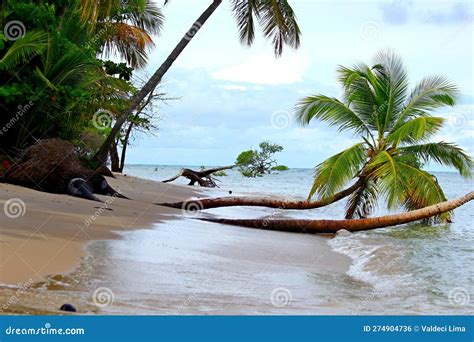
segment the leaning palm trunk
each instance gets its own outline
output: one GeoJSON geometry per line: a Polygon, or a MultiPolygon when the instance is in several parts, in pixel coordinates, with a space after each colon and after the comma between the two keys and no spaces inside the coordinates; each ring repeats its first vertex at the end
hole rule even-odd
{"type": "Polygon", "coordinates": [[[107,156],[112,146],[114,140],[121,128],[128,118],[138,107],[141,102],[145,99],[146,95],[153,91],[161,81],[163,77],[170,68],[174,62],[186,47],[205,22],[206,22],[222,2],[222,0],[213,0],[212,4],[201,14],[177,45],[159,68],[142,88],[131,100],[129,107],[121,113],[106,140],[96,154],[95,159],[101,163],[105,163],[107,159],[107,156]]]}
{"type": "Polygon", "coordinates": [[[252,228],[291,232],[306,233],[314,234],[319,233],[335,233],[342,228],[352,232],[368,230],[403,224],[426,219],[451,211],[474,199],[474,191],[455,199],[412,211],[402,213],[371,218],[342,220],[293,220],[271,219],[225,219],[201,218],[201,220],[220,223],[235,225],[252,228]]]}
{"type": "MultiPolygon", "coordinates": [[[[319,208],[326,206],[342,199],[348,196],[360,187],[364,183],[360,178],[358,181],[348,188],[322,200],[310,202],[311,201],[287,201],[278,199],[251,197],[241,197],[235,196],[201,199],[195,201],[200,205],[195,206],[201,209],[208,209],[221,207],[240,206],[254,206],[293,210],[302,210],[319,208]]],[[[184,201],[186,202],[162,203],[156,203],[159,205],[175,208],[183,208],[191,201],[184,201]]]]}

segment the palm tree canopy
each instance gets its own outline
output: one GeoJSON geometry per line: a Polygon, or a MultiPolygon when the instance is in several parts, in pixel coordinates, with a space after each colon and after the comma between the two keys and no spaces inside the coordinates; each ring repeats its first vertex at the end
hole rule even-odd
{"type": "MultiPolygon", "coordinates": [[[[355,178],[362,180],[363,185],[350,196],[347,206],[346,217],[350,218],[354,216],[363,217],[369,215],[381,195],[386,201],[390,209],[400,205],[411,211],[447,200],[435,177],[422,168],[428,163],[433,162],[454,168],[464,177],[470,177],[474,165],[471,157],[457,145],[443,141],[435,143],[428,140],[444,126],[445,118],[433,116],[433,111],[441,107],[455,105],[458,88],[443,76],[432,76],[423,78],[410,93],[407,74],[399,56],[392,51],[386,50],[376,54],[373,66],[358,64],[349,68],[341,65],[338,70],[338,80],[343,88],[344,95],[342,100],[318,94],[306,97],[299,101],[296,107],[296,117],[301,124],[305,125],[316,119],[336,127],[341,131],[350,131],[361,138],[361,142],[327,159],[316,166],[313,186],[309,194],[309,199],[316,194],[322,198],[326,198],[338,191],[349,181],[355,178]]],[[[442,214],[438,219],[449,220],[450,213],[442,214]]]]}
{"type": "Polygon", "coordinates": [[[147,52],[154,44],[151,35],[160,35],[164,20],[164,16],[159,8],[152,0],[135,0],[123,1],[113,0],[99,1],[81,0],[81,18],[83,22],[87,22],[87,26],[93,31],[98,39],[98,43],[102,46],[104,56],[108,56],[113,54],[118,55],[134,68],[141,68],[145,66],[147,61],[147,52]]]}
{"type": "Polygon", "coordinates": [[[297,23],[296,16],[292,8],[287,0],[231,0],[232,8],[237,24],[241,43],[246,45],[251,46],[255,37],[255,27],[256,21],[261,27],[265,38],[272,40],[274,51],[276,56],[280,56],[285,45],[295,49],[300,46],[300,40],[301,32],[297,23]]]}
{"type": "MultiPolygon", "coordinates": [[[[230,0],[232,11],[236,20],[241,43],[250,47],[255,39],[255,32],[257,23],[261,27],[264,37],[272,41],[274,51],[276,56],[280,56],[285,45],[295,49],[300,46],[300,40],[301,32],[298,25],[295,13],[287,0],[230,0]]],[[[100,19],[106,17],[113,17],[114,9],[122,7],[122,2],[117,0],[102,0],[98,1],[86,0],[81,0],[82,18],[83,22],[100,22],[100,19]]],[[[163,17],[157,8],[151,9],[153,5],[152,1],[137,0],[127,2],[132,4],[135,13],[150,13],[146,16],[148,20],[132,21],[132,24],[145,31],[150,32],[150,24],[155,23],[158,28],[161,28],[163,17]],[[136,25],[139,23],[148,25],[136,25]]],[[[164,5],[170,2],[166,0],[164,5]]],[[[220,3],[222,0],[214,0],[220,3]]]]}

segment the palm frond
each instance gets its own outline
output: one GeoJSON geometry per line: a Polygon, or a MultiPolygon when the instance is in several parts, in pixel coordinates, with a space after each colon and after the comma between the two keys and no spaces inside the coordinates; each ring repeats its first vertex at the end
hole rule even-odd
{"type": "Polygon", "coordinates": [[[140,28],[124,23],[106,23],[103,31],[104,44],[103,53],[105,57],[118,54],[126,60],[128,64],[135,68],[141,68],[145,66],[147,61],[147,49],[153,46],[153,42],[148,33],[140,28]]]}
{"type": "Polygon", "coordinates": [[[400,148],[399,150],[402,156],[407,155],[413,155],[420,159],[425,163],[432,161],[442,165],[453,167],[464,177],[471,177],[474,163],[471,157],[462,149],[458,146],[454,144],[441,141],[437,143],[430,143],[419,145],[414,145],[400,148]]]}
{"type": "Polygon", "coordinates": [[[232,9],[235,18],[237,22],[238,29],[241,43],[251,47],[255,37],[255,16],[259,17],[258,6],[258,2],[254,0],[232,0],[232,9]]]}
{"type": "MultiPolygon", "coordinates": [[[[405,163],[400,163],[401,167],[407,180],[408,185],[408,189],[405,194],[405,198],[402,204],[409,211],[423,208],[432,205],[446,201],[447,199],[435,176],[425,171],[405,163]]],[[[451,216],[450,211],[437,217],[434,219],[444,222],[450,220],[451,216]]]]}
{"type": "Polygon", "coordinates": [[[323,199],[331,196],[338,191],[351,179],[358,175],[367,158],[366,153],[366,147],[364,143],[359,143],[327,159],[315,167],[315,176],[312,188],[307,199],[311,199],[316,193],[323,199]]]}
{"type": "Polygon", "coordinates": [[[164,16],[160,8],[152,1],[147,0],[140,4],[128,2],[128,6],[126,7],[126,11],[122,14],[128,22],[137,27],[145,31],[149,34],[159,35],[162,30],[164,22],[164,16]]]}
{"type": "MultiPolygon", "coordinates": [[[[403,206],[409,210],[414,210],[445,201],[446,198],[435,177],[427,172],[418,168],[418,167],[404,161],[403,158],[395,157],[385,151],[380,153],[368,167],[372,169],[370,177],[376,180],[378,186],[381,194],[386,198],[389,209],[395,208],[399,206],[403,206]]],[[[449,214],[440,218],[444,220],[449,218],[449,214]]]]}
{"type": "Polygon", "coordinates": [[[80,4],[81,14],[81,21],[88,24],[92,30],[94,29],[97,22],[106,17],[110,15],[114,8],[118,8],[122,6],[122,0],[81,0],[80,4]]]}
{"type": "Polygon", "coordinates": [[[369,177],[377,180],[377,184],[379,185],[380,192],[387,200],[388,208],[393,208],[404,202],[404,195],[409,189],[400,164],[395,158],[386,151],[383,151],[376,155],[372,162],[366,167],[371,170],[369,177]]]}
{"type": "Polygon", "coordinates": [[[32,31],[26,33],[22,38],[15,41],[10,47],[0,61],[0,70],[10,69],[20,64],[28,64],[31,59],[36,56],[41,54],[47,45],[48,38],[48,34],[43,31],[32,31]]]}
{"type": "Polygon", "coordinates": [[[263,29],[264,37],[272,39],[274,50],[276,56],[281,56],[285,45],[295,49],[300,46],[300,38],[301,32],[298,25],[294,11],[287,0],[258,0],[258,14],[257,18],[263,29]]]}
{"type": "Polygon", "coordinates": [[[408,78],[401,59],[393,50],[382,50],[376,55],[375,62],[376,64],[373,68],[379,87],[381,91],[378,95],[384,98],[384,102],[379,106],[377,115],[381,133],[384,133],[393,126],[406,100],[408,85],[408,78]]]}
{"type": "Polygon", "coordinates": [[[38,67],[36,67],[34,72],[37,77],[42,81],[43,81],[48,88],[55,90],[57,90],[57,88],[44,74],[38,67]]]}
{"type": "Polygon", "coordinates": [[[415,143],[427,139],[439,131],[443,125],[444,119],[440,117],[425,116],[412,119],[406,122],[402,125],[395,129],[387,135],[386,140],[387,142],[392,144],[396,147],[401,143],[415,143]]]}
{"type": "Polygon", "coordinates": [[[296,119],[302,124],[308,124],[314,118],[326,122],[331,126],[338,126],[339,131],[348,130],[354,130],[358,133],[370,133],[370,131],[361,118],[356,115],[351,109],[337,99],[321,95],[314,95],[306,97],[299,101],[296,107],[296,119]]]}
{"type": "Polygon", "coordinates": [[[346,211],[345,216],[346,219],[351,219],[355,217],[360,218],[364,218],[370,216],[374,209],[377,205],[378,199],[378,190],[375,182],[370,179],[366,179],[364,185],[359,188],[353,193],[349,197],[346,207],[346,211]]]}
{"type": "Polygon", "coordinates": [[[424,78],[421,82],[419,82],[409,96],[405,105],[397,121],[396,126],[402,125],[404,121],[412,117],[428,114],[431,110],[445,106],[453,106],[456,101],[456,97],[458,93],[458,88],[445,77],[441,76],[432,76],[424,78]]]}
{"type": "Polygon", "coordinates": [[[360,64],[350,68],[340,66],[337,71],[339,75],[338,80],[344,88],[344,94],[345,102],[364,122],[369,129],[374,131],[378,131],[378,124],[377,109],[380,104],[380,100],[377,95],[379,91],[376,79],[370,68],[365,64],[360,64]]]}

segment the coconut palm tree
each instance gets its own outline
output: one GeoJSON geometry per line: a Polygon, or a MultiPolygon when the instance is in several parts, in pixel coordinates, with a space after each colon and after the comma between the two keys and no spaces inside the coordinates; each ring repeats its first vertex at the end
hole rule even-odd
{"type": "MultiPolygon", "coordinates": [[[[441,129],[445,120],[441,117],[433,116],[433,111],[441,107],[454,105],[458,88],[443,76],[429,76],[421,80],[411,92],[408,91],[408,78],[400,58],[393,51],[382,51],[376,55],[374,66],[360,64],[349,68],[341,66],[338,71],[340,83],[344,90],[344,98],[340,100],[320,94],[306,97],[299,102],[296,108],[297,119],[305,126],[315,119],[336,127],[341,131],[350,131],[360,138],[360,142],[329,158],[316,166],[313,186],[309,194],[309,199],[316,195],[321,199],[329,198],[339,191],[351,180],[356,179],[362,184],[350,195],[347,205],[346,218],[369,216],[376,204],[382,198],[386,201],[389,209],[402,206],[408,210],[415,210],[446,201],[446,196],[434,176],[422,168],[430,161],[454,168],[464,177],[470,177],[473,165],[473,161],[461,148],[454,144],[442,141],[438,142],[428,142],[431,137],[441,129]]],[[[439,214],[438,219],[445,221],[450,219],[450,212],[439,214]]]]}
{"type": "MultiPolygon", "coordinates": [[[[254,41],[256,24],[260,24],[265,37],[272,40],[275,56],[281,56],[285,45],[297,49],[300,44],[300,30],[297,23],[295,14],[287,0],[231,0],[232,10],[236,18],[240,39],[243,44],[250,46],[254,41]]],[[[161,81],[163,77],[172,65],[196,34],[221,4],[223,0],[213,0],[211,4],[207,7],[193,24],[163,63],[144,86],[131,100],[130,106],[120,114],[108,137],[95,156],[98,161],[105,162],[115,137],[119,132],[122,126],[143,100],[161,81]]],[[[109,12],[117,0],[106,0],[102,1],[82,0],[83,18],[93,18],[102,6],[109,12]]]]}
{"type": "MultiPolygon", "coordinates": [[[[426,77],[409,93],[406,72],[399,57],[391,51],[383,51],[376,56],[374,65],[359,64],[351,68],[339,67],[339,80],[344,90],[344,98],[340,100],[320,94],[303,98],[296,106],[296,117],[302,124],[307,125],[314,119],[323,121],[344,131],[351,131],[360,137],[361,141],[317,165],[313,184],[307,201],[285,201],[272,198],[232,197],[205,199],[200,200],[198,208],[205,209],[226,206],[263,206],[284,209],[309,209],[321,207],[350,196],[347,205],[346,218],[363,218],[370,215],[380,198],[385,199],[389,208],[402,206],[409,210],[415,210],[446,201],[446,196],[434,176],[422,168],[430,161],[455,168],[464,177],[470,177],[474,161],[462,149],[454,144],[445,142],[428,142],[429,138],[442,128],[445,119],[431,115],[433,111],[441,107],[454,105],[458,89],[443,76],[426,77]],[[345,185],[352,181],[352,185],[344,189],[345,185]],[[312,200],[316,195],[318,199],[312,200]]],[[[449,221],[451,213],[447,210],[434,217],[443,221],[449,221]]],[[[163,203],[165,206],[181,208],[183,203],[163,203]]],[[[261,220],[254,220],[251,225],[261,225],[261,220]]],[[[424,211],[425,218],[430,217],[431,211],[424,211]]]]}

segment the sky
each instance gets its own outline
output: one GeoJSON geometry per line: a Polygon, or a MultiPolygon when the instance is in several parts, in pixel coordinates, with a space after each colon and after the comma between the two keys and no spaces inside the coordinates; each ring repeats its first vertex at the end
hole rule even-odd
{"type": "MultiPolygon", "coordinates": [[[[282,145],[285,149],[277,155],[278,162],[292,167],[313,167],[321,161],[358,141],[350,132],[341,133],[321,122],[315,120],[303,128],[293,120],[294,106],[302,97],[318,94],[340,97],[341,91],[336,81],[336,70],[339,65],[351,66],[358,62],[371,63],[376,53],[383,49],[394,49],[403,59],[413,88],[425,75],[444,74],[460,87],[461,94],[457,107],[440,110],[438,114],[447,119],[446,127],[431,140],[455,142],[474,155],[474,81],[473,4],[468,1],[419,0],[392,1],[294,0],[290,2],[297,16],[302,33],[301,47],[296,51],[286,48],[281,58],[275,59],[271,43],[258,34],[255,43],[249,48],[240,44],[229,0],[223,0],[222,4],[196,35],[163,79],[161,88],[167,95],[179,99],[159,104],[159,132],[153,136],[137,134],[127,152],[127,163],[169,165],[225,165],[233,163],[241,151],[257,147],[260,142],[266,140],[282,145]]],[[[150,55],[148,64],[143,73],[153,74],[201,12],[210,4],[211,0],[170,1],[163,9],[166,19],[162,34],[154,39],[156,45],[150,55]]],[[[431,170],[443,170],[434,165],[430,165],[431,170]]]]}

